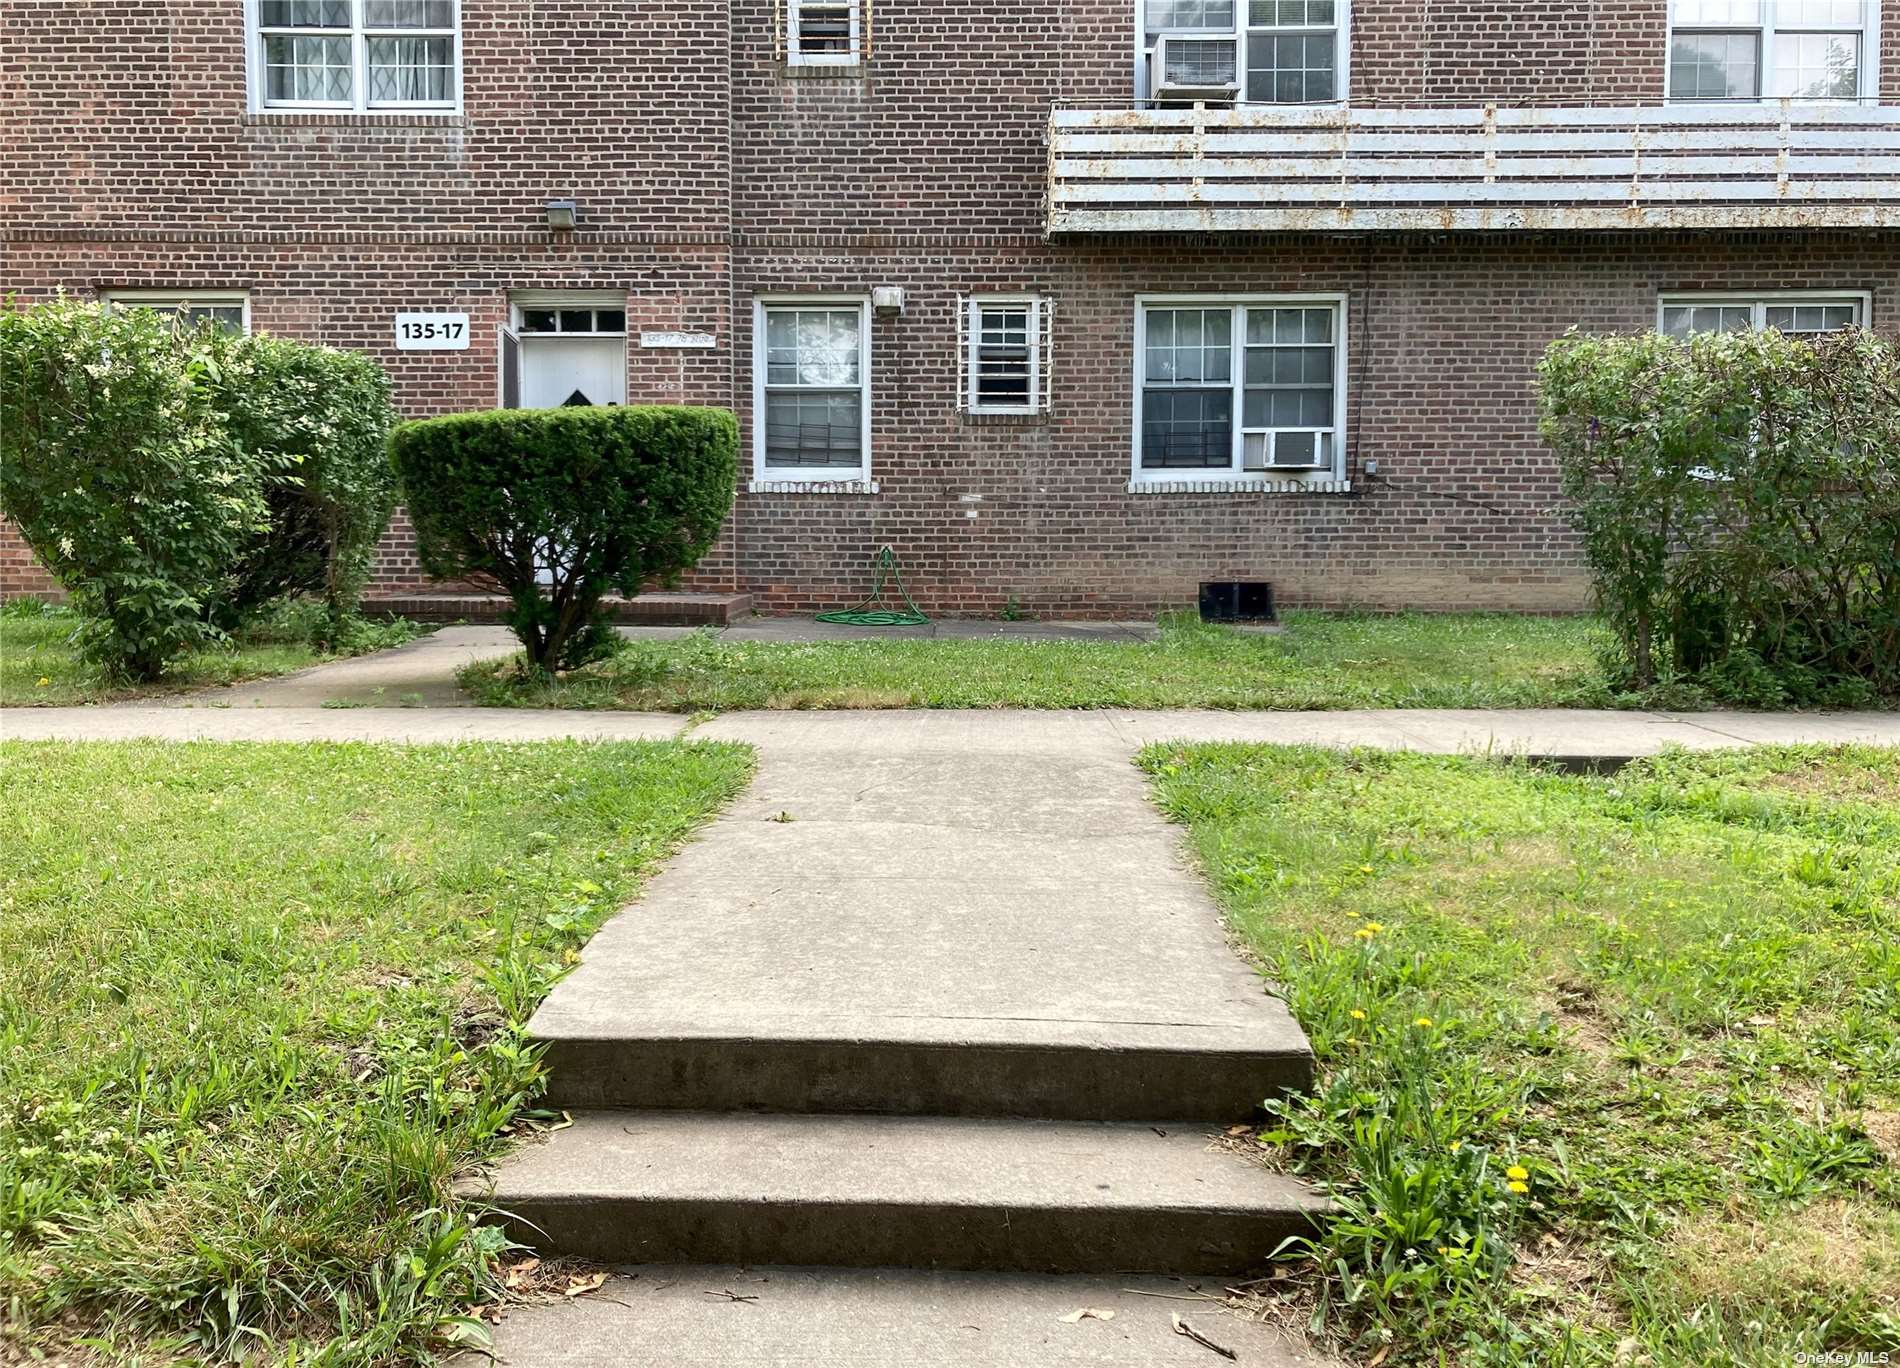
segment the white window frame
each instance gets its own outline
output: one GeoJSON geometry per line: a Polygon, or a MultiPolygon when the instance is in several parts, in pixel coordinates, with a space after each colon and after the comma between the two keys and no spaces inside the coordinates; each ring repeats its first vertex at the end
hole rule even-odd
{"type": "MultiPolygon", "coordinates": [[[[259,114],[348,113],[397,118],[418,115],[460,115],[463,110],[464,49],[463,30],[463,6],[460,0],[451,0],[453,25],[450,29],[371,29],[365,26],[367,0],[349,0],[351,7],[352,99],[348,101],[281,101],[268,99],[268,79],[264,51],[266,34],[289,31],[263,28],[260,23],[260,0],[243,0],[247,81],[250,113],[259,114]],[[449,37],[453,44],[452,96],[447,102],[403,102],[373,103],[369,101],[369,41],[371,37],[449,37]]],[[[340,36],[344,30],[307,30],[310,35],[340,36]]]]}
{"type": "MultiPolygon", "coordinates": [[[[1316,33],[1326,31],[1320,26],[1250,26],[1248,0],[1235,0],[1235,27],[1231,30],[1186,29],[1172,28],[1154,30],[1156,36],[1215,37],[1231,32],[1238,42],[1237,69],[1241,92],[1234,103],[1241,106],[1253,103],[1246,99],[1248,37],[1253,32],[1316,33]]],[[[1348,102],[1351,90],[1352,0],[1337,0],[1336,44],[1335,53],[1336,73],[1334,98],[1326,102],[1268,102],[1287,108],[1311,108],[1348,102]]],[[[1138,102],[1153,99],[1152,70],[1153,44],[1149,43],[1146,16],[1147,0],[1136,0],[1134,32],[1134,89],[1138,102]]]]}
{"type": "Polygon", "coordinates": [[[1050,355],[1051,345],[1049,302],[1039,295],[997,295],[975,295],[962,301],[959,315],[962,344],[960,348],[964,412],[977,415],[1033,416],[1046,412],[1049,406],[1050,355]],[[982,317],[985,312],[1002,309],[1026,311],[1029,363],[1027,404],[983,403],[978,392],[982,346],[982,317]]]}
{"type": "Polygon", "coordinates": [[[864,0],[783,0],[785,11],[786,62],[791,66],[855,66],[861,63],[863,46],[864,0]],[[849,27],[849,47],[845,51],[809,53],[802,52],[800,41],[803,11],[807,4],[834,8],[837,3],[844,3],[848,9],[849,27]]]}
{"type": "MultiPolygon", "coordinates": [[[[1728,25],[1678,22],[1681,0],[1669,0],[1664,52],[1664,100],[1674,105],[1775,103],[1785,98],[1799,104],[1846,104],[1849,97],[1798,97],[1773,95],[1777,35],[1781,33],[1842,32],[1836,29],[1815,29],[1797,24],[1780,24],[1782,0],[1763,0],[1760,24],[1728,25]],[[1756,35],[1759,46],[1757,73],[1760,92],[1754,97],[1702,97],[1673,95],[1675,35],[1679,29],[1689,32],[1717,32],[1756,35]]],[[[1861,59],[1858,75],[1859,87],[1853,99],[1864,102],[1878,99],[1880,90],[1881,44],[1881,0],[1861,0],[1861,59]]]]}
{"type": "Polygon", "coordinates": [[[194,289],[176,290],[154,289],[109,289],[99,292],[99,299],[109,313],[115,306],[162,308],[181,310],[187,307],[223,307],[240,306],[242,310],[242,335],[250,335],[252,331],[251,301],[248,292],[237,290],[194,289]]]}
{"type": "Polygon", "coordinates": [[[871,299],[865,294],[799,294],[755,297],[753,310],[752,385],[753,471],[754,489],[780,485],[856,484],[876,493],[871,477],[872,462],[873,362],[871,299]],[[860,461],[854,466],[768,468],[767,461],[767,314],[778,309],[835,309],[856,308],[860,315],[860,461]]]}
{"type": "Polygon", "coordinates": [[[1149,487],[1225,485],[1241,488],[1273,488],[1314,485],[1343,490],[1347,486],[1349,340],[1350,298],[1345,293],[1144,295],[1135,299],[1132,378],[1131,493],[1149,487]],[[1329,306],[1334,310],[1334,411],[1332,463],[1328,469],[1254,471],[1244,470],[1245,312],[1248,308],[1329,306]],[[1231,460],[1228,468],[1143,468],[1142,457],[1148,311],[1185,308],[1232,309],[1230,382],[1234,392],[1231,460]]]}
{"type": "Polygon", "coordinates": [[[1663,331],[1666,312],[1670,307],[1725,306],[1749,307],[1751,311],[1751,327],[1758,329],[1766,327],[1766,310],[1772,306],[1840,304],[1851,303],[1857,307],[1856,327],[1867,328],[1872,327],[1872,292],[1865,290],[1785,290],[1760,292],[1742,291],[1705,291],[1665,293],[1658,296],[1655,327],[1659,333],[1663,331]]]}

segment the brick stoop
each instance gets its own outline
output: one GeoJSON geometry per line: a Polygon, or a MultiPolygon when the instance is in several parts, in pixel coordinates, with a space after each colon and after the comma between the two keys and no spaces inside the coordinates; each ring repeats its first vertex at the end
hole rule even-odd
{"type": "MultiPolygon", "coordinates": [[[[753,596],[743,593],[655,592],[629,599],[611,598],[604,602],[613,621],[623,625],[656,626],[729,626],[753,613],[753,596]]],[[[366,614],[385,614],[434,623],[443,622],[502,623],[509,601],[505,596],[479,593],[415,593],[366,596],[361,607],[366,614]]]]}

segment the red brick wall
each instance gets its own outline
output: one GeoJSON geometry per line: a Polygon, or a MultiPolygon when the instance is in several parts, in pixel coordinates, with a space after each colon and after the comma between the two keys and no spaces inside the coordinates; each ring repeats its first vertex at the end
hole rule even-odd
{"type": "MultiPolygon", "coordinates": [[[[693,583],[756,591],[770,607],[804,610],[861,594],[869,552],[891,541],[931,609],[990,612],[1012,595],[1033,612],[1124,612],[1186,600],[1200,578],[1272,577],[1291,602],[1572,607],[1583,594],[1574,548],[1555,513],[1554,473],[1536,438],[1529,375],[1542,344],[1571,324],[1608,330],[1651,326],[1658,291],[1705,288],[1869,288],[1883,329],[1900,322],[1900,234],[1528,236],[1041,241],[1045,123],[1050,102],[1123,106],[1131,97],[1134,22],[1130,0],[1031,0],[998,8],[877,0],[870,62],[858,76],[789,76],[775,59],[772,1],[464,0],[464,113],[416,117],[247,115],[236,0],[8,0],[0,25],[0,285],[26,299],[120,287],[248,288],[257,328],[368,350],[390,367],[406,415],[493,405],[497,334],[511,289],[610,288],[630,293],[630,327],[711,332],[719,346],[702,351],[629,350],[629,398],[730,404],[750,430],[753,294],[904,285],[909,311],[874,327],[874,496],[741,493],[726,534],[693,583]],[[1135,296],[1201,289],[1343,291],[1351,296],[1351,496],[1128,494],[1135,296]],[[958,413],[953,297],[988,289],[1039,290],[1056,300],[1055,410],[1036,421],[970,419],[958,413]],[[396,353],[389,334],[396,309],[467,310],[476,328],[467,353],[396,353]],[[581,203],[581,232],[550,235],[541,206],[563,196],[581,203]]],[[[1352,21],[1352,98],[1370,102],[1611,102],[1661,99],[1666,0],[1355,0],[1352,21]]],[[[418,586],[412,539],[399,517],[378,563],[380,588],[418,586]]],[[[0,597],[47,587],[12,533],[0,525],[0,597]]],[[[1900,0],[1883,0],[1884,91],[1900,100],[1900,0]]]]}

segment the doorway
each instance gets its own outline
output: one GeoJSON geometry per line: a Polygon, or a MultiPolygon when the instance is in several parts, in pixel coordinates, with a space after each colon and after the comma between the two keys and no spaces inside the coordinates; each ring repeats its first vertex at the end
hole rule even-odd
{"type": "Polygon", "coordinates": [[[570,291],[524,293],[511,296],[511,326],[503,329],[501,344],[501,406],[505,408],[550,408],[581,405],[623,405],[627,398],[627,331],[625,294],[570,291]]]}

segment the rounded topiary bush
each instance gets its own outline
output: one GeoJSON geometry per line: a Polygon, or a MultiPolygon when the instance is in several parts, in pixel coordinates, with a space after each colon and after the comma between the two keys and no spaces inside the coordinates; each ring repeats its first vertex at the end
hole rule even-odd
{"type": "Polygon", "coordinates": [[[534,668],[568,667],[588,657],[602,638],[601,600],[611,591],[631,596],[651,582],[669,580],[698,562],[715,540],[734,496],[738,427],[731,412],[675,405],[473,412],[404,424],[392,436],[392,452],[426,572],[441,579],[486,578],[497,582],[514,600],[509,620],[534,668]]]}

